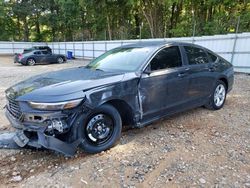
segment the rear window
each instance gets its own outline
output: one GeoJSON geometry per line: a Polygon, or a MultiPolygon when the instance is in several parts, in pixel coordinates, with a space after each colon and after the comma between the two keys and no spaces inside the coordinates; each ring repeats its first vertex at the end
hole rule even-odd
{"type": "Polygon", "coordinates": [[[23,51],[24,55],[26,53],[32,52],[34,50],[30,48],[31,49],[24,49],[23,51]]]}
{"type": "Polygon", "coordinates": [[[184,48],[186,52],[188,60],[190,65],[203,64],[210,62],[208,60],[208,59],[207,55],[204,50],[196,47],[188,46],[184,46],[184,48]]]}
{"type": "Polygon", "coordinates": [[[216,56],[210,52],[207,52],[209,57],[212,61],[213,62],[215,62],[217,60],[217,56],[216,56]]]}
{"type": "Polygon", "coordinates": [[[47,51],[42,51],[42,54],[46,54],[45,55],[50,53],[47,51]]]}

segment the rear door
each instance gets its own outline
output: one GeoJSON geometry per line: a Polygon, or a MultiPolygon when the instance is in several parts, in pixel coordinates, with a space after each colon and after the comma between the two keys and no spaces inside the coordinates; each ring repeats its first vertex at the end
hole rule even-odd
{"type": "Polygon", "coordinates": [[[190,70],[190,79],[188,89],[188,99],[193,100],[198,103],[201,102],[208,97],[211,93],[211,88],[213,87],[214,79],[213,73],[214,69],[212,68],[211,63],[208,58],[208,56],[205,50],[204,49],[193,46],[183,46],[184,50],[186,53],[187,62],[188,62],[190,70]]]}
{"type": "Polygon", "coordinates": [[[178,111],[177,108],[186,101],[186,96],[188,81],[188,71],[185,66],[184,68],[182,62],[182,57],[178,46],[170,46],[162,49],[158,52],[150,62],[142,75],[139,85],[139,91],[141,98],[141,102],[143,114],[143,119],[146,121],[155,117],[158,117],[163,115],[174,111],[178,111]]]}
{"type": "Polygon", "coordinates": [[[35,51],[34,54],[36,62],[37,63],[41,63],[43,59],[43,53],[42,55],[41,51],[35,51]]]}

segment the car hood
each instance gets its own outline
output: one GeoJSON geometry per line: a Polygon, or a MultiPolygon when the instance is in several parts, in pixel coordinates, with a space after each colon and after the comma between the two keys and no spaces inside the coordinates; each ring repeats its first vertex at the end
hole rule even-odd
{"type": "Polygon", "coordinates": [[[19,101],[48,101],[59,101],[61,97],[65,100],[69,100],[72,98],[84,97],[84,91],[100,86],[114,83],[119,82],[123,79],[125,73],[104,72],[104,71],[88,69],[89,68],[78,67],[80,68],[74,68],[57,71],[39,75],[30,78],[24,81],[17,84],[6,90],[7,97],[12,97],[19,101]],[[78,93],[78,96],[75,96],[75,93],[78,93]]]}

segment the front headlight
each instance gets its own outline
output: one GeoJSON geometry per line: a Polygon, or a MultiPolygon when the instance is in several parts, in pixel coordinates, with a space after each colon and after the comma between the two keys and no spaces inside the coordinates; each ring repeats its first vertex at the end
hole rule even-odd
{"type": "Polygon", "coordinates": [[[77,106],[81,103],[83,99],[78,99],[74,100],[61,102],[49,103],[30,102],[28,102],[31,107],[35,109],[44,110],[58,110],[69,109],[73,108],[77,106]]]}

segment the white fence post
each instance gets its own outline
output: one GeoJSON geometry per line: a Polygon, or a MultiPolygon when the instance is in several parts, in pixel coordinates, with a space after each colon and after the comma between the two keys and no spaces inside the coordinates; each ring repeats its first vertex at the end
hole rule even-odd
{"type": "Polygon", "coordinates": [[[12,41],[12,50],[13,54],[15,54],[14,41],[12,41]]]}
{"type": "Polygon", "coordinates": [[[82,56],[84,59],[84,42],[82,42],[82,56]]]}
{"type": "Polygon", "coordinates": [[[235,38],[234,42],[233,47],[231,58],[231,62],[230,60],[231,64],[233,64],[234,59],[235,51],[237,40],[238,35],[237,37],[240,22],[240,17],[238,17],[236,30],[235,34],[235,38]]]}
{"type": "Polygon", "coordinates": [[[234,60],[235,50],[237,42],[237,38],[238,38],[237,34],[235,34],[234,44],[233,45],[231,58],[230,62],[233,66],[234,60]]]}
{"type": "Polygon", "coordinates": [[[95,57],[95,53],[94,40],[93,43],[92,42],[93,45],[93,49],[92,47],[93,51],[93,60],[95,57]]]}

